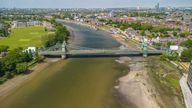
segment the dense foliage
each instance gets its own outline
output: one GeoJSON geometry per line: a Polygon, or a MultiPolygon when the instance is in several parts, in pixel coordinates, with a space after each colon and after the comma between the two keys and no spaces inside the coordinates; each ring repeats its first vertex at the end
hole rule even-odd
{"type": "Polygon", "coordinates": [[[161,59],[164,60],[168,59],[169,60],[176,61],[180,59],[178,55],[178,53],[173,51],[174,52],[168,52],[164,53],[161,55],[161,59]]]}
{"type": "Polygon", "coordinates": [[[9,26],[11,25],[3,22],[0,22],[1,27],[0,28],[0,37],[7,37],[9,34],[9,26]]]}
{"type": "Polygon", "coordinates": [[[122,30],[124,30],[130,27],[134,29],[135,30],[141,30],[145,31],[156,32],[165,33],[166,35],[167,31],[180,31],[180,29],[178,28],[170,28],[157,26],[153,26],[149,24],[143,24],[139,22],[135,23],[128,23],[116,22],[108,21],[108,23],[106,23],[114,27],[119,28],[122,30]]]}
{"type": "Polygon", "coordinates": [[[62,43],[63,41],[67,41],[69,39],[70,33],[67,29],[66,27],[61,24],[56,22],[55,20],[51,20],[51,23],[55,25],[56,26],[56,30],[55,34],[49,34],[45,36],[42,37],[42,41],[45,47],[49,47],[55,45],[57,43],[62,43]]]}
{"type": "Polygon", "coordinates": [[[190,39],[187,40],[182,42],[181,43],[180,45],[188,48],[192,48],[192,40],[190,39]]]}
{"type": "Polygon", "coordinates": [[[7,52],[9,47],[10,46],[1,45],[0,48],[0,53],[3,52],[7,52]]]}
{"type": "Polygon", "coordinates": [[[23,73],[27,71],[27,63],[33,60],[33,56],[31,52],[26,52],[22,50],[24,49],[20,48],[15,48],[17,49],[12,50],[4,57],[0,59],[0,75],[1,79],[0,81],[1,83],[5,80],[10,78],[17,74],[19,74],[23,73]]]}
{"type": "Polygon", "coordinates": [[[188,61],[192,60],[192,40],[190,39],[187,40],[182,42],[180,45],[188,48],[188,49],[183,51],[181,57],[182,60],[184,61],[188,61]]]}
{"type": "Polygon", "coordinates": [[[185,61],[189,61],[192,60],[192,48],[188,48],[190,49],[185,50],[182,52],[181,59],[185,61]]]}

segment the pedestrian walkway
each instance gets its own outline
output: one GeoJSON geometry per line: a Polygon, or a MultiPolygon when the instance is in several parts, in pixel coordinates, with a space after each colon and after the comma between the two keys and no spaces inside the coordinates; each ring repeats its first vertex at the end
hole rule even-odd
{"type": "Polygon", "coordinates": [[[192,93],[189,88],[187,84],[187,75],[184,74],[180,80],[180,84],[184,98],[185,103],[186,107],[187,108],[192,108],[192,93]]]}

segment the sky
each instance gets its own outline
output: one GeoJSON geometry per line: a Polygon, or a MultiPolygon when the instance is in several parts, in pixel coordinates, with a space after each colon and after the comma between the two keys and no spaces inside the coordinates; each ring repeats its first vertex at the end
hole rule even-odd
{"type": "Polygon", "coordinates": [[[192,6],[192,0],[0,0],[0,8],[38,8],[117,8],[136,7],[140,6],[141,7],[154,7],[158,2],[160,3],[160,7],[165,7],[169,6],[174,7],[187,7],[192,6]]]}

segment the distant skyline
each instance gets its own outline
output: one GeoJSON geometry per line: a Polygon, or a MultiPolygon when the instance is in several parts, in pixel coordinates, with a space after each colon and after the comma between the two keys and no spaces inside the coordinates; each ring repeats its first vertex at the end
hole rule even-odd
{"type": "Polygon", "coordinates": [[[148,7],[153,8],[158,2],[160,3],[160,7],[165,7],[169,6],[174,7],[192,7],[192,0],[0,0],[0,8],[38,8],[118,8],[135,7],[139,7],[137,6],[144,7],[148,7]]]}

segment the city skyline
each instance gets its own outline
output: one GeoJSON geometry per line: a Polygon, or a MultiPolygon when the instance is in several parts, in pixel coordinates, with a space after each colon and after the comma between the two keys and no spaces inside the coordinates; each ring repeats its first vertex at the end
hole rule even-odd
{"type": "Polygon", "coordinates": [[[0,8],[38,8],[117,8],[136,7],[147,7],[152,8],[158,3],[160,3],[160,7],[165,7],[169,6],[174,7],[191,7],[192,1],[186,0],[148,0],[125,0],[104,0],[106,1],[100,0],[53,0],[26,0],[0,0],[0,8]]]}

